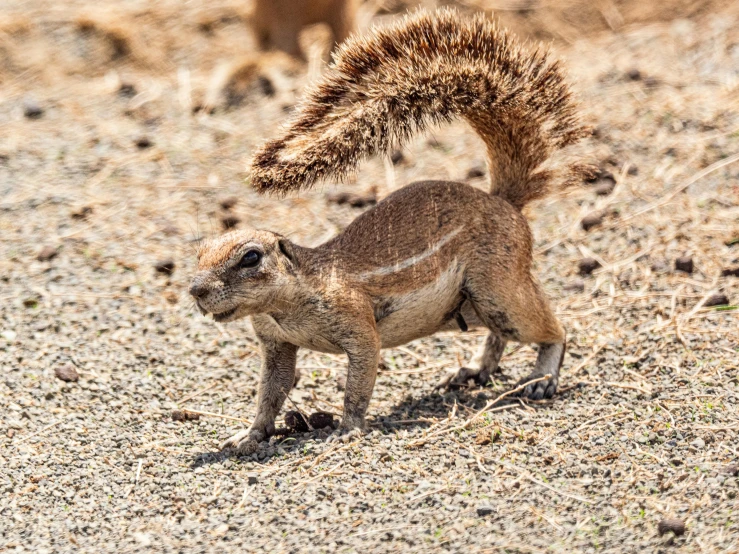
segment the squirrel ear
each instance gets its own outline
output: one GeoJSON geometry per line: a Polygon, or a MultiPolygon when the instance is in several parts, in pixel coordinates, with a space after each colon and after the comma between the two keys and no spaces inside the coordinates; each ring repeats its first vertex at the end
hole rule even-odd
{"type": "Polygon", "coordinates": [[[294,264],[296,263],[295,251],[291,242],[284,238],[278,239],[278,247],[280,251],[288,260],[294,264]]]}

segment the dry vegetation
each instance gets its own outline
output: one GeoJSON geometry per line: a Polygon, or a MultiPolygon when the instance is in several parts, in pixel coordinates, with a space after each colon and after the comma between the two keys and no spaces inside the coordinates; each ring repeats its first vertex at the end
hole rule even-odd
{"type": "MultiPolygon", "coordinates": [[[[215,446],[253,415],[259,356],[247,322],[221,326],[194,313],[186,292],[197,238],[234,225],[271,228],[310,246],[331,237],[360,212],[325,200],[334,186],[282,200],[258,197],[244,183],[246,162],[254,148],[282,124],[311,76],[321,69],[322,47],[306,36],[311,62],[305,69],[279,55],[259,56],[246,24],[249,5],[235,2],[63,2],[9,0],[0,11],[0,403],[0,550],[44,552],[71,551],[315,551],[614,552],[739,552],[739,367],[739,118],[739,11],[734,3],[670,1],[466,1],[463,9],[496,8],[502,20],[523,35],[555,41],[596,132],[584,150],[607,174],[567,196],[538,203],[530,213],[537,241],[537,273],[552,297],[571,339],[558,395],[552,401],[490,403],[528,371],[536,355],[530,347],[510,347],[490,387],[445,393],[433,389],[442,372],[466,363],[483,335],[447,333],[386,352],[370,411],[373,433],[357,442],[329,447],[323,430],[275,440],[249,459],[217,454],[215,446]],[[174,409],[211,413],[197,419],[171,420],[174,409]]],[[[460,123],[419,138],[391,160],[371,160],[343,190],[366,194],[375,185],[380,196],[420,177],[452,178],[484,187],[481,144],[460,123]]],[[[303,351],[299,361],[304,376],[290,399],[301,409],[340,412],[342,358],[303,351]]],[[[368,2],[381,22],[410,2],[368,2]]]]}

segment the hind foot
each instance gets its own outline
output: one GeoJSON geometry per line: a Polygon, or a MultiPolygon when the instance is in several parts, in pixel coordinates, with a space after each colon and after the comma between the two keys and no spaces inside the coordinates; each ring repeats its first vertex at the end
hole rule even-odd
{"type": "Polygon", "coordinates": [[[471,381],[476,385],[482,387],[486,385],[490,379],[490,371],[483,369],[474,369],[466,367],[460,367],[457,371],[447,373],[436,385],[435,389],[457,389],[467,387],[471,381]]]}

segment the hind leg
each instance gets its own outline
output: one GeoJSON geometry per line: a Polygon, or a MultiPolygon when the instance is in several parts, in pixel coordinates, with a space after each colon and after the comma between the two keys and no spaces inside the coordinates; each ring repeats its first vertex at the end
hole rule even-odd
{"type": "Polygon", "coordinates": [[[490,332],[487,336],[483,345],[471,361],[470,367],[463,367],[444,376],[437,385],[437,388],[456,388],[464,386],[471,380],[476,384],[480,386],[484,386],[488,383],[490,376],[498,370],[498,365],[506,345],[506,340],[494,332],[490,332]]]}
{"type": "Polygon", "coordinates": [[[474,308],[485,325],[504,339],[525,343],[536,343],[540,347],[534,371],[519,383],[522,383],[544,376],[551,375],[546,379],[526,387],[518,394],[533,399],[551,398],[555,394],[565,349],[565,331],[552,311],[544,294],[537,283],[528,277],[514,282],[489,284],[488,280],[481,286],[475,286],[472,279],[468,292],[474,308]]]}

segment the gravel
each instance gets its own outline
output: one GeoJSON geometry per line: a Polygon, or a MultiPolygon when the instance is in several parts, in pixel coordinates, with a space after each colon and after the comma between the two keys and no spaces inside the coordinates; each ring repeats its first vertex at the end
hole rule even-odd
{"type": "MultiPolygon", "coordinates": [[[[739,548],[739,417],[739,335],[736,309],[699,307],[719,289],[730,301],[739,298],[739,280],[720,271],[737,264],[737,164],[719,165],[739,150],[739,111],[733,86],[738,24],[736,16],[644,27],[574,42],[559,49],[582,98],[584,113],[600,130],[583,152],[618,177],[618,187],[599,197],[589,187],[538,203],[531,211],[537,273],[568,330],[568,351],[556,398],[537,402],[505,401],[468,427],[463,422],[529,372],[537,353],[529,346],[509,345],[500,372],[486,388],[440,391],[433,388],[444,372],[468,363],[484,336],[478,332],[442,334],[385,352],[369,413],[370,433],[347,444],[327,444],[327,428],[274,437],[248,458],[218,452],[218,444],[254,418],[260,353],[248,321],[222,326],[195,313],[187,291],[199,238],[217,233],[224,208],[243,225],[275,229],[306,245],[316,245],[347,225],[362,209],[325,202],[333,186],[284,199],[258,197],[243,184],[244,161],[265,136],[274,134],[307,77],[291,77],[271,98],[257,97],[228,112],[191,113],[219,59],[247,42],[243,22],[224,11],[212,38],[192,39],[199,65],[167,56],[166,70],[153,70],[155,40],[134,42],[128,59],[100,61],[94,33],[82,36],[70,22],[81,4],[66,15],[42,20],[46,32],[4,33],[15,63],[48,63],[21,56],[52,36],[57,56],[49,68],[11,74],[0,99],[0,411],[0,550],[12,552],[388,552],[736,552],[739,548]],[[579,226],[584,214],[604,212],[610,216],[586,233],[579,226]],[[32,97],[45,109],[41,118],[24,117],[24,99],[32,97]],[[689,251],[695,263],[691,275],[674,269],[674,261],[689,251]],[[680,195],[673,192],[701,170],[720,164],[680,195]],[[579,276],[578,261],[585,257],[607,262],[579,276]],[[662,521],[680,520],[685,530],[662,533],[662,521]],[[623,78],[634,66],[651,80],[623,78]],[[58,377],[61,368],[74,369],[78,381],[58,377]],[[131,137],[149,137],[149,147],[139,149],[131,137]],[[91,207],[82,219],[71,216],[81,205],[91,207]]],[[[380,158],[365,163],[352,184],[338,189],[365,197],[422,178],[459,178],[485,151],[464,124],[454,124],[406,145],[402,162],[388,169],[380,158]]],[[[300,351],[301,378],[290,399],[304,413],[341,414],[344,358],[300,351]]],[[[192,31],[175,10],[162,18],[174,29],[192,31]]],[[[145,19],[120,31],[145,28],[145,19]]]]}

